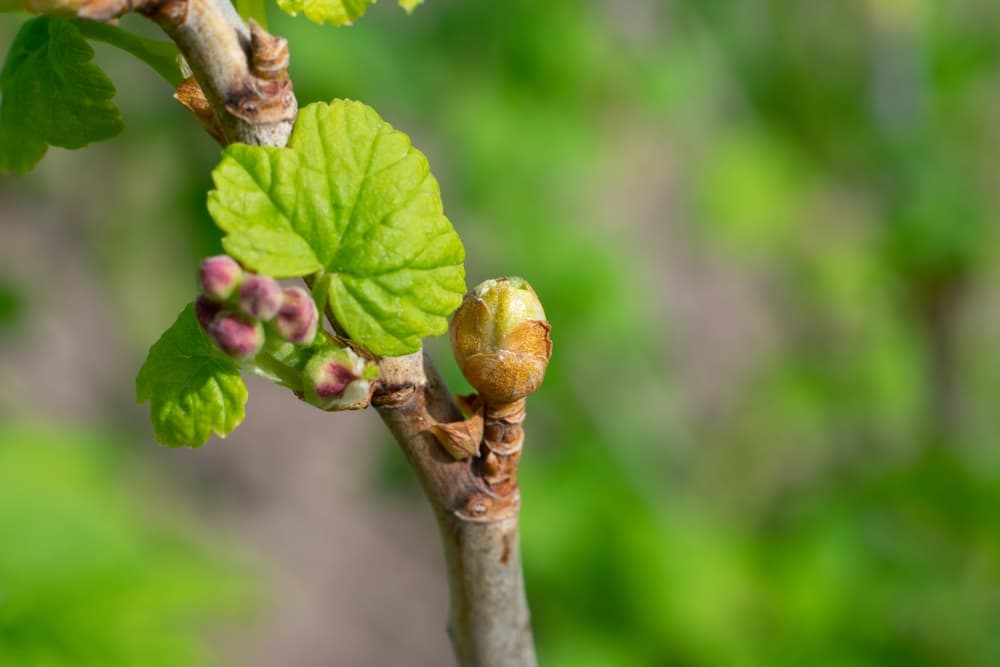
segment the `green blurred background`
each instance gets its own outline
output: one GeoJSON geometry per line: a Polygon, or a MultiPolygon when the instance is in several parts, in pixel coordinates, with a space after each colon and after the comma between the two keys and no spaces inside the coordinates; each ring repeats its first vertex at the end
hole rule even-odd
{"type": "MultiPolygon", "coordinates": [[[[1000,4],[987,0],[634,0],[465,2],[430,0],[409,17],[385,0],[350,28],[324,28],[271,11],[271,30],[290,38],[293,80],[301,103],[347,96],[370,104],[429,155],[450,217],[467,244],[469,285],[497,275],[522,274],[535,286],[553,323],[555,350],[546,383],[531,400],[522,472],[524,560],[541,662],[549,667],[807,665],[1000,665],[1000,354],[998,211],[1000,190],[1000,4]]],[[[144,408],[132,402],[132,380],[146,349],[191,297],[197,261],[221,246],[203,205],[218,150],[145,66],[98,45],[98,60],[114,79],[127,130],[116,140],[73,153],[54,149],[28,177],[0,181],[0,665],[448,665],[443,574],[433,524],[399,455],[372,414],[326,416],[261,383],[252,383],[248,422],[232,436],[195,452],[153,446],[144,408]]],[[[431,347],[456,390],[466,390],[442,340],[431,347]]],[[[0,47],[7,49],[21,16],[0,18],[0,47]]],[[[123,25],[155,35],[131,17],[123,25]]]]}

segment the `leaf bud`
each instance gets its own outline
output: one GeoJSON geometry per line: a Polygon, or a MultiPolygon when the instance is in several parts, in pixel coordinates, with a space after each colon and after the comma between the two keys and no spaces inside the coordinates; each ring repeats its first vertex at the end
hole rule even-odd
{"type": "Polygon", "coordinates": [[[538,297],[528,283],[521,278],[511,277],[485,281],[468,293],[451,321],[450,332],[454,356],[464,376],[488,403],[507,403],[526,397],[541,385],[551,353],[550,327],[538,297]]]}
{"type": "Polygon", "coordinates": [[[227,301],[243,280],[243,271],[237,262],[227,255],[219,255],[207,258],[200,264],[199,276],[202,292],[211,299],[220,302],[227,301]]]}
{"type": "Polygon", "coordinates": [[[324,410],[342,410],[364,408],[368,403],[371,391],[371,381],[377,374],[375,367],[349,348],[330,348],[318,352],[307,363],[303,372],[304,397],[310,403],[324,410]]]}
{"type": "Polygon", "coordinates": [[[239,289],[238,303],[241,311],[250,316],[263,322],[269,321],[276,316],[282,304],[283,298],[282,288],[277,281],[269,276],[254,274],[248,274],[243,281],[239,289]]]}
{"type": "Polygon", "coordinates": [[[316,306],[310,293],[302,287],[295,286],[286,288],[282,292],[282,301],[274,322],[276,329],[282,338],[297,345],[310,345],[315,338],[318,328],[318,314],[316,306]]]}
{"type": "Polygon", "coordinates": [[[261,323],[243,314],[229,311],[221,311],[209,324],[207,331],[220,347],[224,353],[240,361],[245,361],[252,358],[259,352],[265,341],[265,335],[261,323]]]}

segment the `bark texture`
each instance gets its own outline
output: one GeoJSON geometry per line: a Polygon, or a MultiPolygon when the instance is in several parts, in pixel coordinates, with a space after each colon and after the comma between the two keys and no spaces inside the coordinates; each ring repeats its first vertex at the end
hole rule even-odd
{"type": "Polygon", "coordinates": [[[451,604],[449,630],[459,663],[465,667],[533,667],[536,663],[519,549],[518,516],[520,497],[516,482],[508,480],[496,487],[485,478],[484,457],[456,459],[443,448],[433,433],[433,426],[462,421],[463,415],[427,356],[420,352],[407,356],[380,360],[382,383],[372,402],[396,439],[420,481],[437,517],[448,570],[451,604]]]}

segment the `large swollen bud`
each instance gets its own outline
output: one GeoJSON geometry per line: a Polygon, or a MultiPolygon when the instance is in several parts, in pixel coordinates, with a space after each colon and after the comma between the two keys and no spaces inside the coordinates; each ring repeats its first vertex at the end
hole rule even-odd
{"type": "Polygon", "coordinates": [[[468,293],[451,321],[450,332],[454,355],[465,377],[487,403],[508,403],[525,397],[537,389],[542,382],[551,352],[550,326],[536,294],[527,282],[520,278],[512,277],[485,281],[468,293]]]}
{"type": "Polygon", "coordinates": [[[200,264],[199,275],[200,284],[203,294],[214,301],[221,302],[226,301],[239,286],[243,278],[243,271],[237,262],[227,255],[219,255],[207,258],[200,264]]]}
{"type": "Polygon", "coordinates": [[[363,408],[367,406],[371,390],[371,381],[377,374],[375,367],[349,348],[333,348],[323,350],[317,353],[307,362],[303,374],[304,397],[310,403],[324,410],[343,410],[363,408]]]}
{"type": "Polygon", "coordinates": [[[312,343],[317,333],[319,317],[315,303],[310,293],[303,288],[296,286],[283,289],[282,303],[274,320],[274,325],[282,339],[298,345],[308,345],[312,343]]]}

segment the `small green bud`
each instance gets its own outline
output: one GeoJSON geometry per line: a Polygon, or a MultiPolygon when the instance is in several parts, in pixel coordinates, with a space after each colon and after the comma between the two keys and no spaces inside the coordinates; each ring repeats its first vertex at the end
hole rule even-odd
{"type": "Polygon", "coordinates": [[[304,397],[310,403],[324,410],[342,410],[363,408],[368,404],[375,367],[349,348],[322,349],[307,362],[303,372],[304,397]]]}
{"type": "Polygon", "coordinates": [[[302,287],[295,286],[283,289],[282,302],[274,322],[276,329],[282,338],[297,345],[310,345],[315,338],[318,328],[318,311],[310,293],[302,287]]]}
{"type": "Polygon", "coordinates": [[[282,288],[277,281],[269,276],[254,274],[248,274],[243,281],[239,289],[238,303],[241,311],[250,316],[263,322],[269,321],[277,315],[283,300],[282,288]]]}
{"type": "Polygon", "coordinates": [[[541,385],[551,353],[550,327],[538,297],[528,283],[521,278],[512,277],[485,281],[468,293],[451,321],[450,332],[454,355],[463,374],[487,403],[507,403],[526,397],[541,385]]]}
{"type": "Polygon", "coordinates": [[[265,335],[261,323],[243,314],[226,311],[221,311],[210,323],[207,330],[223,352],[237,360],[244,361],[251,359],[259,352],[265,341],[265,335]]]}
{"type": "Polygon", "coordinates": [[[214,301],[221,302],[226,301],[239,286],[243,278],[243,271],[237,262],[227,255],[219,255],[207,258],[201,263],[199,271],[199,278],[203,294],[214,301]]]}

